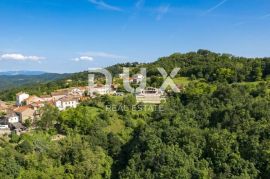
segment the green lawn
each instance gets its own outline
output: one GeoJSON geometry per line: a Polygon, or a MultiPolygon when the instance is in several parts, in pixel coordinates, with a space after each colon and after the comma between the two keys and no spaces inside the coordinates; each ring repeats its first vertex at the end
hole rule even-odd
{"type": "Polygon", "coordinates": [[[190,82],[192,81],[187,77],[177,77],[179,78],[174,78],[173,81],[178,85],[188,85],[189,81],[190,82]]]}

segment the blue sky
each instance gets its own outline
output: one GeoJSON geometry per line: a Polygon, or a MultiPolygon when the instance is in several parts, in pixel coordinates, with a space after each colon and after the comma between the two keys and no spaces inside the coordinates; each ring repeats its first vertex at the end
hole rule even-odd
{"type": "Polygon", "coordinates": [[[162,56],[166,56],[176,52],[196,51],[198,49],[207,49],[217,52],[229,53],[240,56],[255,57],[261,57],[270,56],[270,0],[264,0],[160,0],[33,0],[0,0],[0,71],[13,70],[42,70],[52,72],[72,72],[86,70],[91,67],[102,67],[118,63],[130,61],[148,62],[153,61],[162,56]]]}

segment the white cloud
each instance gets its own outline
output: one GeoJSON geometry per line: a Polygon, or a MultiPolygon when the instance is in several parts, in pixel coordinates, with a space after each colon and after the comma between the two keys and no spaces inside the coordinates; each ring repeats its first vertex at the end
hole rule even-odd
{"type": "Polygon", "coordinates": [[[213,11],[221,6],[229,0],[224,0],[222,1],[216,5],[208,9],[204,14],[205,15],[213,11]]]}
{"type": "Polygon", "coordinates": [[[171,5],[164,5],[166,6],[161,6],[156,9],[157,17],[156,15],[156,20],[158,20],[158,21],[162,19],[164,15],[168,13],[170,6],[171,5]]]}
{"type": "Polygon", "coordinates": [[[40,62],[40,61],[45,59],[45,57],[35,56],[28,56],[18,53],[6,53],[1,55],[0,56],[0,60],[4,60],[17,61],[31,61],[40,62]]]}
{"type": "Polygon", "coordinates": [[[124,56],[123,56],[110,53],[104,52],[95,52],[91,51],[93,52],[87,52],[82,54],[82,55],[87,56],[89,56],[95,58],[95,57],[100,58],[106,58],[115,59],[124,58],[128,58],[124,56]]]}
{"type": "Polygon", "coordinates": [[[92,61],[95,59],[93,57],[89,56],[79,56],[81,57],[74,58],[73,61],[79,62],[80,61],[92,61]]]}
{"type": "Polygon", "coordinates": [[[120,7],[114,6],[111,5],[106,3],[102,0],[89,0],[89,2],[95,5],[100,8],[114,11],[122,11],[122,9],[120,7]]]}

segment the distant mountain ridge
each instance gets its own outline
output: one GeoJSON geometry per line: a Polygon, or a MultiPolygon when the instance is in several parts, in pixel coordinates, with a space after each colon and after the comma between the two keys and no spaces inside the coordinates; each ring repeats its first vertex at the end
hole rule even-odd
{"type": "Polygon", "coordinates": [[[9,76],[22,75],[27,75],[31,76],[40,75],[47,73],[48,72],[40,71],[23,71],[19,70],[21,71],[5,71],[1,72],[0,70],[0,76],[3,75],[9,76]]]}
{"type": "Polygon", "coordinates": [[[67,77],[71,74],[64,74],[50,73],[35,71],[29,72],[31,71],[21,71],[20,73],[8,72],[1,72],[0,75],[0,91],[5,90],[7,90],[11,88],[16,88],[22,86],[32,86],[36,84],[48,83],[49,82],[62,79],[67,77]]]}

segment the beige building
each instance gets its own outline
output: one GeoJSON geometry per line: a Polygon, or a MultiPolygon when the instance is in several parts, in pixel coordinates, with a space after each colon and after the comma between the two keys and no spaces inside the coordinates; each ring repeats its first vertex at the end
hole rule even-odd
{"type": "Polygon", "coordinates": [[[35,110],[28,106],[22,106],[17,108],[13,111],[19,116],[19,120],[21,123],[25,123],[25,122],[28,118],[32,123],[35,117],[35,110]]]}
{"type": "Polygon", "coordinates": [[[69,95],[69,90],[65,89],[66,90],[58,90],[54,92],[51,93],[51,95],[53,99],[53,101],[56,101],[60,99],[69,95]]]}
{"type": "Polygon", "coordinates": [[[43,95],[39,97],[41,98],[43,102],[48,102],[53,101],[53,97],[50,95],[43,95]]]}
{"type": "Polygon", "coordinates": [[[112,86],[106,85],[98,85],[94,87],[89,87],[89,92],[90,96],[94,96],[94,94],[105,95],[110,94],[112,90],[111,87],[112,86]]]}
{"type": "Polygon", "coordinates": [[[44,101],[40,98],[36,96],[30,96],[29,98],[25,99],[26,106],[27,105],[29,105],[33,103],[43,102],[44,101]]]}
{"type": "Polygon", "coordinates": [[[162,102],[160,101],[165,101],[166,99],[164,95],[164,92],[158,89],[149,87],[150,88],[142,89],[140,93],[136,94],[136,99],[137,103],[141,103],[139,102],[150,104],[159,104],[162,102]]]}

